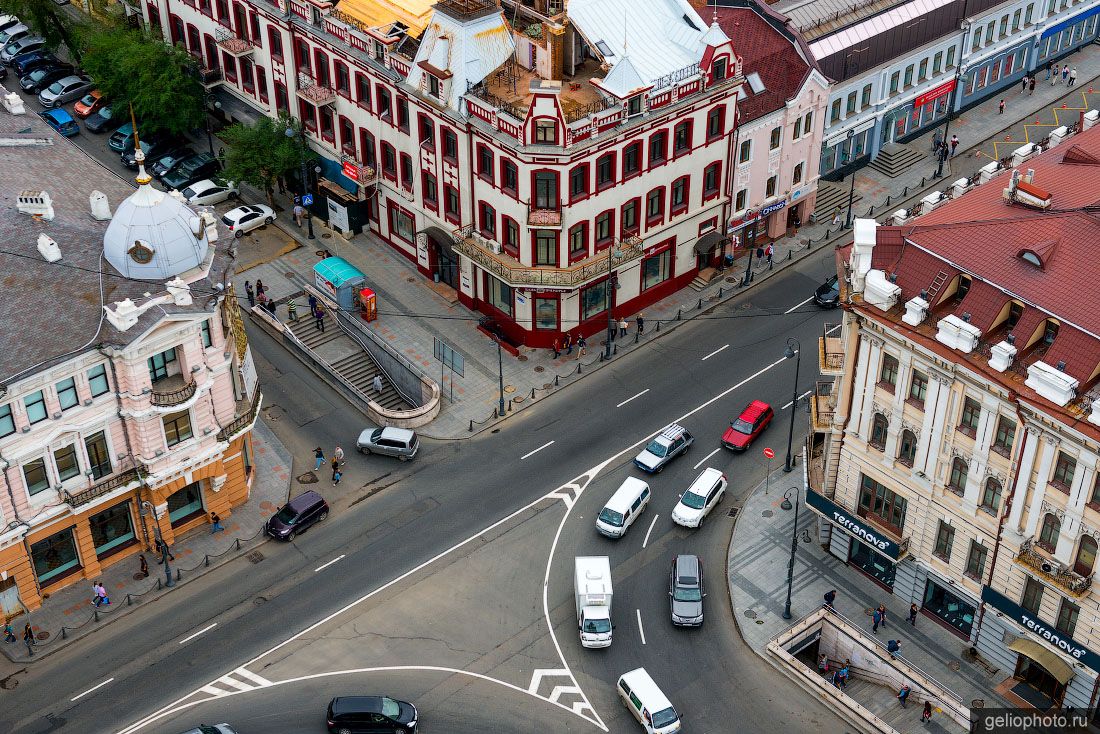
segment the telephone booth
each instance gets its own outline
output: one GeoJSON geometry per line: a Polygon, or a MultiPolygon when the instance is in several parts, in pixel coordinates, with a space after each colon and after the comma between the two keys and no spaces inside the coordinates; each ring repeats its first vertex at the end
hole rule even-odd
{"type": "Polygon", "coordinates": [[[356,308],[359,291],[363,286],[366,279],[364,274],[341,257],[328,257],[314,265],[315,286],[334,300],[342,311],[351,312],[356,308]]]}
{"type": "Polygon", "coordinates": [[[363,288],[359,290],[358,299],[361,317],[366,321],[370,322],[376,320],[377,314],[376,294],[371,288],[363,288]]]}

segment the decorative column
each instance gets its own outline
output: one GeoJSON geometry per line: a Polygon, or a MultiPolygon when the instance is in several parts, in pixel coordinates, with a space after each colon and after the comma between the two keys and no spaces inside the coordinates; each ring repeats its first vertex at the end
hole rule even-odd
{"type": "Polygon", "coordinates": [[[1026,529],[1024,535],[1030,537],[1034,536],[1042,514],[1042,506],[1055,457],[1058,451],[1059,439],[1053,435],[1043,434],[1043,453],[1039,466],[1035,491],[1028,504],[1028,517],[1026,529]]]}
{"type": "Polygon", "coordinates": [[[865,441],[869,438],[878,366],[881,362],[883,341],[876,337],[869,336],[862,340],[856,365],[856,375],[854,385],[858,385],[862,392],[859,398],[859,409],[858,420],[855,424],[855,434],[865,441]]]}
{"type": "Polygon", "coordinates": [[[1015,482],[1015,486],[1011,488],[1012,502],[1008,520],[1007,527],[1013,533],[1019,534],[1031,476],[1040,442],[1040,434],[1038,429],[1025,425],[1021,438],[1023,449],[1015,482]]]}

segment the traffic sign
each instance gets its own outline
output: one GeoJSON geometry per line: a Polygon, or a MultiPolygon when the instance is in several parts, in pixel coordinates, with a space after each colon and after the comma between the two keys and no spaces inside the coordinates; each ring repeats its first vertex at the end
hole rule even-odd
{"type": "Polygon", "coordinates": [[[313,194],[304,194],[302,197],[302,202],[304,206],[309,206],[313,204],[313,194]]]}
{"type": "Polygon", "coordinates": [[[769,459],[773,459],[775,456],[774,450],[769,447],[764,447],[763,452],[764,456],[769,459]]]}

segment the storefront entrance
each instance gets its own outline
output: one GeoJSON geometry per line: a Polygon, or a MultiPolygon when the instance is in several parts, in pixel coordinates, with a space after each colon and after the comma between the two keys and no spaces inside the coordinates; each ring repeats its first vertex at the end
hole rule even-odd
{"type": "Polygon", "coordinates": [[[970,639],[976,610],[975,606],[957,596],[931,579],[926,582],[922,608],[929,614],[935,617],[951,630],[966,640],[970,639]]]}
{"type": "Polygon", "coordinates": [[[895,579],[896,564],[888,560],[883,556],[873,551],[865,544],[853,538],[851,542],[848,562],[892,591],[895,579]]]}
{"type": "Polygon", "coordinates": [[[439,282],[444,283],[457,291],[459,287],[459,262],[449,241],[440,242],[438,238],[429,234],[429,246],[431,250],[433,267],[432,268],[433,275],[439,282]]]}
{"type": "Polygon", "coordinates": [[[1024,655],[1019,655],[1013,678],[1020,682],[1012,688],[1012,692],[1036,708],[1042,710],[1050,709],[1058,703],[1064,694],[1064,686],[1040,664],[1024,655]]]}
{"type": "Polygon", "coordinates": [[[201,482],[195,482],[169,496],[167,503],[170,522],[175,527],[202,512],[201,482]]]}

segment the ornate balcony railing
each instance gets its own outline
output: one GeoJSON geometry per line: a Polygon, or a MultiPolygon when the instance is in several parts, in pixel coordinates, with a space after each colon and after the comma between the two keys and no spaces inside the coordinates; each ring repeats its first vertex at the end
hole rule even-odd
{"type": "Polygon", "coordinates": [[[493,94],[484,85],[470,86],[466,93],[471,96],[483,101],[500,111],[508,114],[518,120],[523,121],[526,117],[529,107],[521,107],[513,103],[507,101],[493,94]]]}
{"type": "Polygon", "coordinates": [[[1037,544],[1030,538],[1023,542],[1015,559],[1017,563],[1025,566],[1041,574],[1053,583],[1076,596],[1081,596],[1088,592],[1092,582],[1094,573],[1084,577],[1037,549],[1037,544]]]}
{"type": "Polygon", "coordinates": [[[601,98],[586,105],[577,106],[564,111],[564,115],[566,123],[571,123],[612,108],[621,105],[621,103],[607,98],[601,98]]]}
{"type": "Polygon", "coordinates": [[[198,69],[199,80],[203,87],[208,88],[215,86],[223,81],[222,69],[215,67],[203,67],[198,69]]]}
{"type": "Polygon", "coordinates": [[[215,38],[218,46],[224,51],[237,58],[245,56],[251,53],[254,49],[254,44],[248,40],[237,36],[229,29],[219,25],[215,30],[215,38]]]}
{"type": "Polygon", "coordinates": [[[218,441],[230,441],[252,424],[255,420],[260,405],[262,401],[262,394],[257,390],[247,411],[243,413],[228,424],[217,434],[218,441]]]}
{"type": "Polygon", "coordinates": [[[653,82],[653,90],[658,91],[674,85],[689,78],[701,74],[701,68],[695,63],[670,73],[660,78],[653,82]]]}
{"type": "Polygon", "coordinates": [[[900,560],[909,554],[910,538],[901,536],[896,528],[888,524],[875,514],[868,512],[860,514],[861,518],[887,536],[897,544],[899,548],[897,559],[900,560]]]}
{"type": "Polygon", "coordinates": [[[513,287],[576,287],[602,276],[606,276],[611,271],[643,256],[640,238],[628,238],[620,241],[617,252],[605,251],[565,268],[525,265],[505,254],[496,252],[497,246],[484,238],[471,226],[454,230],[455,250],[513,287]]]}
{"type": "Polygon", "coordinates": [[[70,507],[75,508],[85,504],[99,497],[107,494],[133,481],[141,479],[137,468],[132,468],[103,480],[84,490],[74,493],[64,491],[64,500],[70,507]]]}
{"type": "Polygon", "coordinates": [[[827,431],[832,427],[836,404],[836,396],[834,392],[834,385],[832,380],[817,380],[811,397],[811,418],[814,431],[827,431]]]}
{"type": "Polygon", "coordinates": [[[819,370],[822,374],[831,375],[842,375],[844,368],[844,355],[842,341],[840,335],[840,325],[827,323],[823,326],[823,333],[819,340],[819,370]]]}
{"type": "Polygon", "coordinates": [[[162,390],[153,389],[151,392],[151,404],[158,407],[169,407],[177,405],[187,401],[195,394],[197,388],[197,384],[193,379],[186,384],[179,388],[167,390],[161,389],[162,390]]]}
{"type": "Polygon", "coordinates": [[[308,74],[303,72],[299,72],[298,77],[297,96],[314,105],[323,105],[335,103],[336,98],[336,92],[329,87],[318,83],[313,77],[308,74]]]}
{"type": "Polygon", "coordinates": [[[562,222],[562,213],[560,207],[556,205],[549,207],[540,207],[534,204],[528,204],[528,226],[537,228],[560,229],[562,222]]]}

